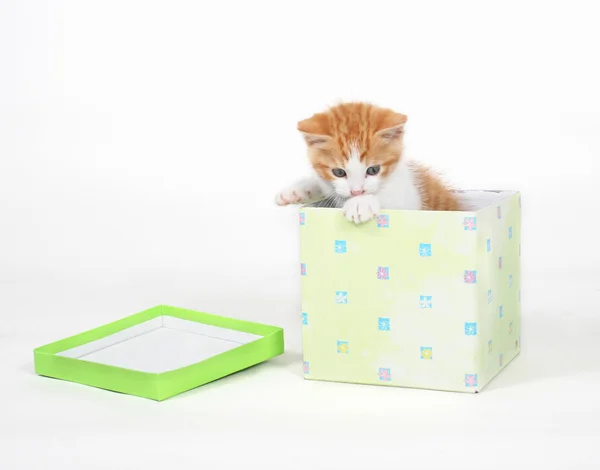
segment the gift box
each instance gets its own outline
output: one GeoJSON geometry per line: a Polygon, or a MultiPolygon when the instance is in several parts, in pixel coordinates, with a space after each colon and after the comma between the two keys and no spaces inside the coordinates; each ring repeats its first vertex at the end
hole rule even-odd
{"type": "Polygon", "coordinates": [[[106,325],[47,345],[34,350],[34,361],[36,374],[160,401],[257,364],[283,353],[284,349],[282,328],[168,306],[158,306],[106,325]]]}
{"type": "Polygon", "coordinates": [[[304,374],[306,379],[477,393],[520,353],[520,319],[521,195],[516,191],[461,191],[458,195],[469,210],[452,212],[384,210],[372,221],[359,225],[350,224],[336,208],[304,207],[300,209],[302,312],[304,374]]]}

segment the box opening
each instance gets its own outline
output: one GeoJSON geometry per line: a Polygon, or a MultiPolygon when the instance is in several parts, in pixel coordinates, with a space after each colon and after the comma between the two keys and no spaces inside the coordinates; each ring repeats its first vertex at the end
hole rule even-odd
{"type": "MultiPolygon", "coordinates": [[[[518,191],[508,190],[455,190],[451,192],[456,193],[461,205],[462,210],[459,212],[473,212],[478,211],[493,204],[497,204],[501,201],[515,194],[518,191]]],[[[304,205],[305,207],[322,208],[327,208],[332,209],[331,200],[327,199],[304,205]]]]}
{"type": "Polygon", "coordinates": [[[491,205],[500,203],[503,200],[517,193],[516,191],[508,190],[462,190],[453,192],[459,195],[458,196],[464,211],[478,211],[491,205]]]}

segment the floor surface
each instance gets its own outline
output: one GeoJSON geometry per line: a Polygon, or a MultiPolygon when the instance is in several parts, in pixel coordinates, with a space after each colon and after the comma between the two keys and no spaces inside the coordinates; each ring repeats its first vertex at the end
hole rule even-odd
{"type": "Polygon", "coordinates": [[[160,293],[143,285],[90,287],[34,282],[2,286],[4,294],[0,341],[0,470],[40,469],[235,468],[253,461],[262,468],[365,469],[380,467],[411,469],[498,468],[563,469],[600,469],[600,286],[581,282],[565,285],[564,281],[529,283],[524,300],[522,353],[479,395],[304,381],[302,377],[300,327],[297,315],[297,292],[278,292],[272,299],[264,296],[225,296],[219,292],[203,292],[202,302],[190,294],[189,286],[176,283],[160,293]],[[34,375],[32,355],[33,348],[161,303],[169,303],[269,323],[285,327],[286,354],[271,361],[160,403],[34,375]]]}

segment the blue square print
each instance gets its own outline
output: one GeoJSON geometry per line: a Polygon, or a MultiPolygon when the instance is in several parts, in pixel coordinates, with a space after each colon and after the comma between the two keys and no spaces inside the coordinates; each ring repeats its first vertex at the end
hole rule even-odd
{"type": "Polygon", "coordinates": [[[492,289],[488,290],[488,303],[491,303],[492,301],[492,290],[490,290],[492,289]]]}
{"type": "Polygon", "coordinates": [[[487,239],[487,252],[491,252],[491,239],[487,239]]]}
{"type": "Polygon", "coordinates": [[[499,307],[499,318],[503,318],[504,314],[503,316],[503,307],[501,304],[499,307]]]}
{"type": "Polygon", "coordinates": [[[431,244],[420,243],[419,249],[419,253],[421,257],[431,257],[432,255],[432,248],[431,244]]]}
{"type": "Polygon", "coordinates": [[[344,240],[335,240],[334,249],[335,249],[335,253],[346,253],[347,251],[346,245],[346,241],[344,240]]]}
{"type": "Polygon", "coordinates": [[[378,319],[378,329],[382,331],[390,331],[390,318],[386,318],[380,317],[378,319]]]}
{"type": "Polygon", "coordinates": [[[347,304],[348,302],[348,295],[346,291],[336,291],[336,295],[335,300],[336,298],[336,304],[347,304]]]}
{"type": "Polygon", "coordinates": [[[419,301],[419,305],[421,309],[431,309],[432,307],[432,296],[421,295],[419,301]]]}
{"type": "Polygon", "coordinates": [[[465,335],[470,336],[476,336],[477,334],[477,323],[475,322],[465,322],[465,326],[464,327],[465,331],[465,335]]]}
{"type": "Polygon", "coordinates": [[[303,312],[302,315],[302,325],[308,325],[308,317],[307,313],[303,312]]]}
{"type": "Polygon", "coordinates": [[[513,233],[513,229],[511,225],[509,228],[509,234],[508,232],[509,238],[510,239],[512,239],[513,233]]]}

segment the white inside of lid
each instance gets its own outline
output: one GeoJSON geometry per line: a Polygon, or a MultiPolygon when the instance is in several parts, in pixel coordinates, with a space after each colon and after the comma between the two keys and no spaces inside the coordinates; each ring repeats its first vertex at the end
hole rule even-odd
{"type": "Polygon", "coordinates": [[[261,336],[213,326],[169,316],[160,316],[92,342],[58,353],[57,355],[139,371],[153,373],[161,373],[191,365],[261,338],[261,336]]]}

